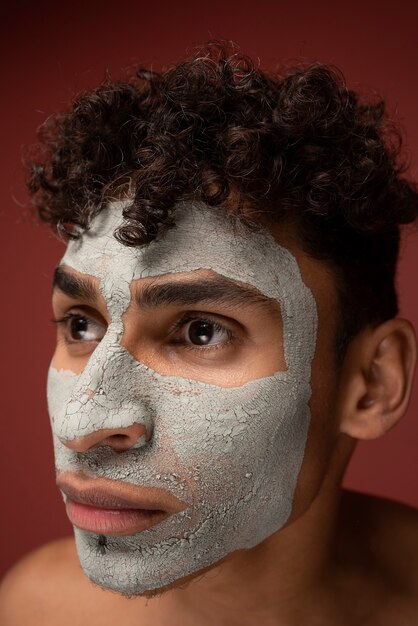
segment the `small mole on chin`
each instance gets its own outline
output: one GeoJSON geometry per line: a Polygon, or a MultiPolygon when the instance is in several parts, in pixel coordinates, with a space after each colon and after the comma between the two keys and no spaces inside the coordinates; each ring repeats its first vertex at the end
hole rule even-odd
{"type": "Polygon", "coordinates": [[[106,552],[107,547],[107,540],[105,536],[104,535],[100,535],[99,534],[97,542],[98,550],[103,556],[106,552]]]}

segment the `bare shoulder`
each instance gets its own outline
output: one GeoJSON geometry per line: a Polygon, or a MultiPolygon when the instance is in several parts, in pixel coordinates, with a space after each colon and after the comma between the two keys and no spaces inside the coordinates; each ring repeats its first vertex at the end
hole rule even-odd
{"type": "Polygon", "coordinates": [[[414,624],[418,611],[418,510],[401,503],[374,496],[351,492],[344,492],[341,510],[341,519],[344,560],[356,575],[357,580],[362,580],[362,572],[366,581],[375,581],[375,596],[385,600],[382,605],[387,615],[396,610],[399,620],[399,610],[405,617],[404,621],[393,623],[414,624]],[[415,616],[412,621],[408,621],[409,615],[415,616]]]}
{"type": "Polygon", "coordinates": [[[73,538],[66,538],[46,544],[24,557],[7,575],[0,586],[0,626],[54,626],[58,623],[62,626],[108,626],[123,618],[125,626],[138,625],[138,616],[146,604],[141,597],[133,600],[99,587],[88,580],[80,566],[73,538]]]}
{"type": "Polygon", "coordinates": [[[365,539],[370,549],[379,557],[406,571],[418,583],[418,511],[412,507],[398,502],[375,496],[347,491],[343,496],[342,513],[345,519],[344,524],[351,532],[355,534],[357,539],[365,539]]]}
{"type": "MultiPolygon", "coordinates": [[[[70,616],[74,611],[74,607],[86,602],[87,598],[91,593],[91,585],[82,572],[78,561],[73,538],[66,538],[49,543],[31,552],[15,565],[5,577],[0,587],[0,623],[4,626],[18,626],[22,624],[41,625],[56,624],[57,614],[70,616]]],[[[59,623],[66,624],[65,617],[59,623]]],[[[77,624],[77,620],[71,622],[77,624]]]]}

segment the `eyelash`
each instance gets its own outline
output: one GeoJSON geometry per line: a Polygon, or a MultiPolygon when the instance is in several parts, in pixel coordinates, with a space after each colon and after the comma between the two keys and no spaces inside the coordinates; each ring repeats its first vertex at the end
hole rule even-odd
{"type": "MultiPolygon", "coordinates": [[[[220,349],[237,339],[237,336],[227,327],[209,317],[205,317],[200,314],[191,314],[189,313],[182,316],[169,330],[168,335],[171,335],[182,329],[187,323],[197,321],[204,323],[210,324],[213,328],[215,332],[225,332],[227,337],[227,341],[211,345],[197,345],[185,343],[181,344],[180,340],[172,342],[179,344],[183,348],[189,350],[207,351],[220,349]]],[[[89,317],[78,313],[69,312],[60,318],[52,319],[52,322],[60,326],[64,326],[73,319],[81,319],[99,326],[100,324],[89,317]]],[[[89,343],[79,340],[72,340],[67,337],[63,337],[66,344],[89,343]]]]}

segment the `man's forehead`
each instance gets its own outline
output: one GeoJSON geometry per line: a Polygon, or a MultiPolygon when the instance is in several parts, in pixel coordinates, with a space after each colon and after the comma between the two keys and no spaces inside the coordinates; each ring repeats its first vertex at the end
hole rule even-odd
{"type": "Polygon", "coordinates": [[[278,300],[283,297],[282,287],[284,277],[292,283],[291,289],[302,282],[296,261],[290,253],[278,244],[270,233],[264,228],[253,232],[242,225],[230,221],[222,211],[199,204],[178,205],[174,214],[175,225],[149,244],[134,248],[125,246],[115,239],[114,233],[122,223],[122,203],[114,203],[96,217],[90,230],[83,234],[79,240],[70,242],[62,262],[80,272],[97,277],[101,282],[106,281],[109,286],[113,279],[130,285],[133,280],[175,273],[187,273],[203,269],[212,271],[226,278],[251,285],[266,296],[278,300]]]}

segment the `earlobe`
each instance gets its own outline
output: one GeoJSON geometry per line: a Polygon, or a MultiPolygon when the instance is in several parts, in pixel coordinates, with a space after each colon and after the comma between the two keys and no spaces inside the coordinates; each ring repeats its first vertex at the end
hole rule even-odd
{"type": "Polygon", "coordinates": [[[416,362],[417,349],[414,329],[408,321],[400,319],[392,319],[374,328],[366,328],[349,346],[342,368],[338,398],[338,407],[340,431],[357,439],[371,439],[379,437],[393,427],[403,417],[408,405],[416,362]]]}

